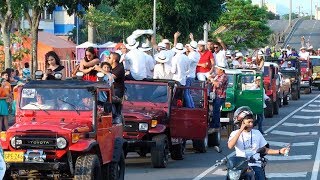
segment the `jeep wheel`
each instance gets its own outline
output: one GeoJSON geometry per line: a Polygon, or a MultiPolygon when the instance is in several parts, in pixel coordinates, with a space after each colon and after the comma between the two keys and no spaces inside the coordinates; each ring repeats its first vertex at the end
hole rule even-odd
{"type": "Polygon", "coordinates": [[[184,158],[185,151],[185,147],[184,143],[180,143],[182,144],[178,144],[172,145],[171,150],[171,159],[176,160],[183,160],[184,158]]]}
{"type": "Polygon", "coordinates": [[[272,118],[273,116],[273,108],[274,110],[273,106],[273,102],[272,104],[271,100],[265,102],[267,107],[265,109],[265,117],[268,118],[272,118]]]}
{"type": "Polygon", "coordinates": [[[306,94],[310,94],[311,92],[311,88],[307,88],[305,89],[304,90],[305,95],[306,94]]]}
{"type": "Polygon", "coordinates": [[[94,180],[98,180],[102,179],[101,172],[101,168],[99,159],[97,155],[91,154],[86,154],[88,155],[79,156],[76,161],[75,166],[75,172],[74,179],[76,180],[89,179],[94,180]]]}
{"type": "Polygon", "coordinates": [[[298,92],[297,91],[293,91],[292,94],[292,100],[298,100],[298,92]]]}
{"type": "Polygon", "coordinates": [[[301,95],[300,91],[298,91],[298,99],[300,99],[300,95],[301,95]]]}
{"type": "Polygon", "coordinates": [[[120,158],[118,162],[110,162],[110,163],[106,165],[107,174],[105,174],[103,175],[108,177],[106,178],[109,180],[124,180],[125,170],[125,157],[123,151],[120,156],[120,158]]]}
{"type": "Polygon", "coordinates": [[[276,115],[279,114],[279,99],[277,99],[273,104],[274,111],[272,112],[276,115]]]}
{"type": "Polygon", "coordinates": [[[220,132],[213,132],[213,133],[208,135],[208,146],[210,147],[219,146],[220,144],[221,136],[220,132]]]}
{"type": "Polygon", "coordinates": [[[289,98],[287,94],[283,99],[283,105],[288,105],[289,103],[288,98],[289,98]]]}
{"type": "Polygon", "coordinates": [[[163,135],[158,135],[153,137],[152,140],[156,142],[156,146],[151,148],[151,158],[152,166],[155,168],[163,168],[167,166],[169,151],[168,143],[168,139],[166,135],[162,134],[163,135]]]}
{"type": "Polygon", "coordinates": [[[205,138],[201,140],[192,140],[193,142],[193,147],[195,151],[201,153],[205,153],[207,152],[208,144],[208,135],[206,134],[205,138]]]}

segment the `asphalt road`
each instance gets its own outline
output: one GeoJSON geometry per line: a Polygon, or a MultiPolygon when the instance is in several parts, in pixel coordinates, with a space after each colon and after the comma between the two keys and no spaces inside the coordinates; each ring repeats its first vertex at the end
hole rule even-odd
{"type": "Polygon", "coordinates": [[[301,45],[301,37],[304,35],[306,43],[309,39],[311,44],[315,49],[316,49],[320,48],[320,21],[316,20],[304,20],[298,27],[295,31],[292,36],[288,42],[289,45],[297,49],[300,49],[301,45]]]}
{"type": "Polygon", "coordinates": [[[288,28],[288,22],[290,21],[286,20],[269,20],[268,23],[268,25],[274,33],[281,33],[286,30],[287,26],[288,28]]]}
{"type": "MultiPolygon", "coordinates": [[[[270,143],[271,147],[277,149],[288,143],[291,143],[291,149],[288,157],[282,156],[268,156],[268,162],[266,171],[267,175],[270,179],[311,179],[313,180],[320,179],[319,169],[320,159],[320,142],[319,135],[320,131],[319,127],[320,113],[320,92],[317,90],[313,90],[312,94],[302,94],[300,100],[296,101],[290,101],[288,105],[280,108],[280,113],[272,118],[265,119],[264,124],[264,129],[267,134],[265,138],[270,143]]],[[[145,180],[149,179],[158,180],[165,180],[174,179],[178,180],[187,179],[199,180],[214,179],[225,179],[226,172],[222,166],[215,166],[217,160],[221,160],[224,156],[216,152],[211,147],[207,153],[194,153],[189,145],[185,159],[180,161],[169,160],[167,168],[156,169],[151,167],[151,162],[149,157],[141,158],[135,153],[129,153],[126,162],[126,172],[125,179],[132,180],[145,180]]],[[[224,155],[228,155],[232,154],[234,150],[228,150],[226,146],[226,137],[222,139],[221,147],[224,155]]]]}

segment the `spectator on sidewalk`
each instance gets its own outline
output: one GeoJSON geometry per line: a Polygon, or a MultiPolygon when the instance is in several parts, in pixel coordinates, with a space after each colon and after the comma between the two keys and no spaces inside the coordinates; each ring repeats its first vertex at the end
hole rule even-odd
{"type": "Polygon", "coordinates": [[[10,83],[8,81],[8,77],[9,79],[8,73],[5,71],[1,73],[1,78],[2,78],[0,82],[1,82],[0,93],[0,115],[2,120],[0,123],[0,131],[5,130],[5,132],[8,128],[8,122],[9,108],[8,103],[12,102],[11,101],[12,95],[12,91],[10,83]],[[2,126],[2,125],[4,124],[4,130],[2,126]]]}
{"type": "Polygon", "coordinates": [[[29,67],[30,67],[29,63],[27,61],[25,64],[24,62],[24,67],[22,71],[22,79],[25,81],[27,81],[27,79],[31,79],[31,72],[29,67]]]}

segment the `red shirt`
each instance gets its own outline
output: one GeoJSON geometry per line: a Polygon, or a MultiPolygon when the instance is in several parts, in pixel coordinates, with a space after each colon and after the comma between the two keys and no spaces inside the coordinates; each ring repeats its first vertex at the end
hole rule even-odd
{"type": "Polygon", "coordinates": [[[199,61],[198,64],[208,63],[207,67],[206,68],[199,66],[197,66],[196,71],[196,73],[201,72],[201,73],[205,73],[210,71],[212,66],[211,61],[212,58],[213,60],[213,55],[211,51],[206,50],[204,53],[199,52],[201,56],[199,61]]]}

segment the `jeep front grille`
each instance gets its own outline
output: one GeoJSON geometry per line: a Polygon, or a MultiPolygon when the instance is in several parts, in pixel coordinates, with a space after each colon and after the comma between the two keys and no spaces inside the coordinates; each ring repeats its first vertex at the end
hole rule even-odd
{"type": "Polygon", "coordinates": [[[139,123],[137,122],[129,121],[125,121],[124,130],[126,132],[138,132],[139,128],[139,123]]]}
{"type": "Polygon", "coordinates": [[[56,149],[56,137],[42,137],[36,136],[38,137],[32,136],[15,136],[16,149],[45,149],[52,150],[56,149]]]}

